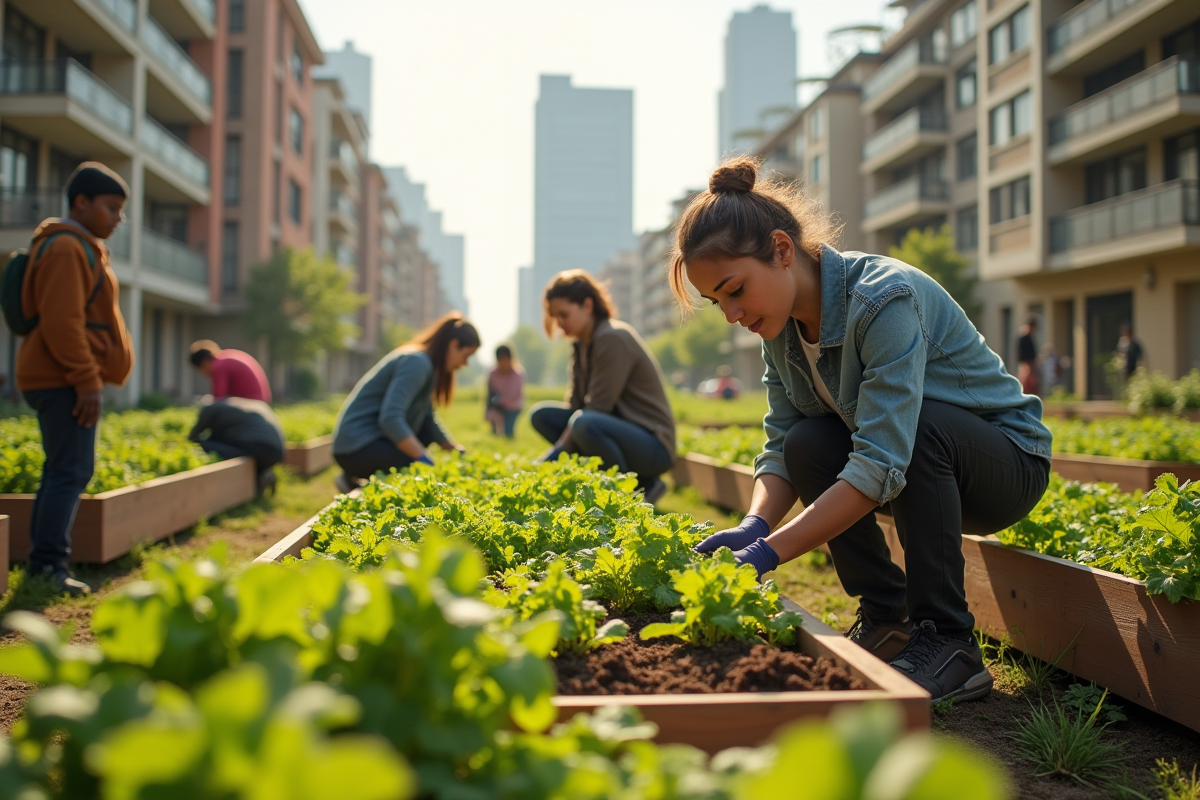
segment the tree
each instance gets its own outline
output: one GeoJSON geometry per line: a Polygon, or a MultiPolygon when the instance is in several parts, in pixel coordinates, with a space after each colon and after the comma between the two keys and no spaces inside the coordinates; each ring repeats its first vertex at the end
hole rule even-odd
{"type": "Polygon", "coordinates": [[[982,304],[973,297],[978,278],[968,272],[970,265],[969,260],[955,249],[949,226],[945,225],[936,233],[932,228],[921,230],[915,228],[908,231],[900,245],[891,247],[889,255],[921,270],[938,282],[959,305],[973,322],[977,322],[982,310],[982,304]]]}
{"type": "Polygon", "coordinates": [[[521,325],[509,338],[509,343],[513,350],[515,358],[525,370],[528,382],[535,385],[563,385],[566,381],[565,365],[570,355],[570,344],[563,338],[547,339],[542,331],[530,325],[521,325]]]}
{"type": "Polygon", "coordinates": [[[669,375],[680,369],[686,369],[691,380],[697,380],[714,372],[718,366],[727,363],[730,357],[729,341],[731,328],[720,311],[716,308],[706,307],[697,311],[692,318],[677,328],[660,333],[649,344],[664,372],[669,375]]]}
{"type": "Polygon", "coordinates": [[[382,326],[377,347],[377,358],[381,358],[394,350],[401,345],[411,340],[416,333],[414,329],[406,325],[394,322],[387,322],[382,326]]]}
{"type": "Polygon", "coordinates": [[[265,337],[272,364],[293,365],[310,361],[320,352],[343,349],[348,340],[358,335],[358,327],[348,319],[365,301],[365,297],[354,292],[350,286],[351,276],[331,259],[317,257],[310,247],[303,250],[283,249],[267,261],[251,267],[246,291],[247,305],[242,321],[245,333],[254,338],[265,337]]]}

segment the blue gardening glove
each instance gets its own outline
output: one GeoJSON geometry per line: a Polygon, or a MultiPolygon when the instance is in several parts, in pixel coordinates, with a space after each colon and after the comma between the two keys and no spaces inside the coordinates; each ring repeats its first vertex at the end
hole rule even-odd
{"type": "Polygon", "coordinates": [[[564,452],[563,448],[555,445],[538,458],[538,462],[541,463],[552,462],[557,461],[558,457],[564,452]]]}
{"type": "Polygon", "coordinates": [[[433,460],[429,457],[428,453],[424,453],[420,458],[416,459],[417,462],[431,466],[435,465],[434,464],[433,460]]]}
{"type": "Polygon", "coordinates": [[[754,515],[747,515],[739,526],[712,534],[695,546],[694,551],[700,553],[711,553],[723,546],[727,547],[735,552],[741,551],[759,539],[771,535],[770,527],[764,518],[754,515]]]}
{"type": "Polygon", "coordinates": [[[734,553],[735,558],[739,564],[750,564],[754,566],[760,580],[765,573],[772,571],[779,566],[780,558],[771,546],[764,539],[759,538],[743,549],[734,553]]]}

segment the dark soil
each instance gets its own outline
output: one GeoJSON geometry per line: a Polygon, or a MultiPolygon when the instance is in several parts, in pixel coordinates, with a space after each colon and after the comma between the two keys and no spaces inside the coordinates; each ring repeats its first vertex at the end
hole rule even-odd
{"type": "Polygon", "coordinates": [[[712,647],[695,647],[670,637],[642,641],[636,633],[649,622],[665,621],[665,615],[645,615],[628,619],[630,634],[620,642],[602,647],[586,655],[564,654],[554,659],[559,694],[566,695],[663,694],[734,692],[810,691],[863,689],[865,685],[837,663],[825,658],[814,658],[792,650],[745,642],[724,642],[712,647]]]}

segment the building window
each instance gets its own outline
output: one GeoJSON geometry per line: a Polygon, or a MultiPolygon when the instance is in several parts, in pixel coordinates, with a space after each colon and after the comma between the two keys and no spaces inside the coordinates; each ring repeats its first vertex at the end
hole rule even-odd
{"type": "Polygon", "coordinates": [[[1145,55],[1144,50],[1140,50],[1118,62],[1083,77],[1084,98],[1093,96],[1123,81],[1136,75],[1145,69],[1145,55]]]}
{"type": "Polygon", "coordinates": [[[224,221],[223,226],[221,248],[221,289],[224,294],[231,294],[237,292],[239,280],[239,224],[235,221],[224,221]]]}
{"type": "Polygon", "coordinates": [[[289,135],[292,147],[295,152],[299,154],[303,154],[304,136],[304,122],[300,113],[296,108],[292,107],[289,114],[289,135]]]}
{"type": "Polygon", "coordinates": [[[812,113],[809,117],[808,128],[808,136],[811,141],[819,141],[823,136],[823,118],[822,109],[818,107],[812,113]]]}
{"type": "Polygon", "coordinates": [[[989,64],[995,64],[1005,60],[1012,54],[1021,50],[1030,44],[1030,32],[1031,14],[1030,7],[1026,5],[995,27],[989,33],[989,64]]]}
{"type": "Polygon", "coordinates": [[[956,174],[959,181],[967,180],[977,176],[977,133],[971,134],[959,140],[956,144],[956,174]]]}
{"type": "Polygon", "coordinates": [[[976,102],[976,61],[973,59],[956,72],[956,106],[961,109],[973,106],[976,102]]]}
{"type": "Polygon", "coordinates": [[[992,189],[990,193],[990,223],[996,224],[1028,215],[1030,211],[1030,178],[1026,176],[992,189]]]}
{"type": "Polygon", "coordinates": [[[291,68],[293,76],[298,85],[304,86],[305,68],[304,60],[298,45],[293,46],[291,61],[291,68]]]}
{"type": "Polygon", "coordinates": [[[45,30],[34,23],[10,4],[6,4],[4,11],[2,44],[5,59],[12,61],[30,61],[42,59],[45,51],[45,30]]]}
{"type": "Polygon", "coordinates": [[[822,172],[823,162],[822,156],[816,155],[811,160],[811,166],[809,176],[810,184],[815,185],[819,185],[822,180],[822,172]]]}
{"type": "Polygon", "coordinates": [[[1090,204],[1146,188],[1147,184],[1147,154],[1145,146],[1137,149],[1109,158],[1085,166],[1085,203],[1090,204]]]}
{"type": "Polygon", "coordinates": [[[0,187],[12,194],[20,193],[37,185],[36,172],[38,145],[37,141],[22,135],[14,130],[0,127],[0,187]]]}
{"type": "Polygon", "coordinates": [[[955,240],[956,249],[960,251],[972,251],[978,249],[978,209],[976,204],[959,210],[956,215],[955,240]]]}
{"type": "Polygon", "coordinates": [[[242,163],[241,135],[231,135],[226,137],[226,144],[224,158],[223,188],[224,206],[229,207],[234,207],[240,204],[240,191],[242,163]]]}
{"type": "Polygon", "coordinates": [[[1194,131],[1183,135],[1164,140],[1165,180],[1172,180],[1181,178],[1193,181],[1200,180],[1200,131],[1194,131]]]}
{"type": "Polygon", "coordinates": [[[302,191],[300,186],[294,179],[288,178],[289,190],[288,195],[289,217],[294,224],[300,225],[302,221],[302,191]]]}
{"type": "Polygon", "coordinates": [[[80,163],[85,159],[67,153],[51,146],[49,154],[48,175],[43,185],[54,187],[65,186],[69,177],[80,163]]]}
{"type": "Polygon", "coordinates": [[[950,39],[953,47],[959,47],[974,38],[977,32],[977,13],[975,0],[971,0],[950,15],[950,39]]]}
{"type": "Polygon", "coordinates": [[[240,119],[242,115],[243,75],[243,51],[239,49],[230,49],[228,53],[227,73],[226,114],[228,119],[240,119]]]}
{"type": "Polygon", "coordinates": [[[1032,122],[1031,93],[1028,90],[990,110],[989,144],[996,146],[1005,144],[1012,138],[1030,132],[1032,122]]]}
{"type": "Polygon", "coordinates": [[[275,142],[282,145],[283,125],[283,84],[281,79],[275,80],[274,115],[274,130],[275,142]]]}
{"type": "Polygon", "coordinates": [[[228,29],[230,33],[239,33],[244,31],[245,27],[245,0],[229,0],[229,6],[228,29]]]}

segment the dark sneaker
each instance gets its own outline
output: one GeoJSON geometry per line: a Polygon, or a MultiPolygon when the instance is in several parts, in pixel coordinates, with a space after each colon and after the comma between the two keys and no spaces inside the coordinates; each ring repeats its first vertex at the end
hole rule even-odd
{"type": "Polygon", "coordinates": [[[929,692],[933,702],[948,700],[962,701],[984,698],[991,692],[994,680],[983,662],[982,654],[977,642],[973,636],[967,641],[939,635],[933,622],[926,619],[912,629],[909,643],[899,655],[891,661],[891,666],[929,692]]]}
{"type": "Polygon", "coordinates": [[[348,494],[355,489],[360,488],[359,482],[344,472],[335,477],[335,486],[339,493],[344,494],[348,494]]]}
{"type": "Polygon", "coordinates": [[[644,501],[654,506],[667,492],[668,488],[664,481],[660,478],[656,478],[644,491],[644,501]]]}
{"type": "Polygon", "coordinates": [[[32,567],[29,571],[30,575],[40,577],[52,585],[57,592],[77,596],[87,595],[91,593],[91,587],[87,584],[72,577],[67,569],[41,568],[32,567]]]}
{"type": "Polygon", "coordinates": [[[257,484],[257,492],[258,496],[262,496],[268,493],[275,495],[277,487],[277,476],[273,469],[269,469],[259,474],[257,484]]]}
{"type": "Polygon", "coordinates": [[[844,635],[848,639],[885,662],[891,662],[904,648],[909,642],[911,625],[907,622],[874,622],[859,608],[856,621],[844,635]]]}

